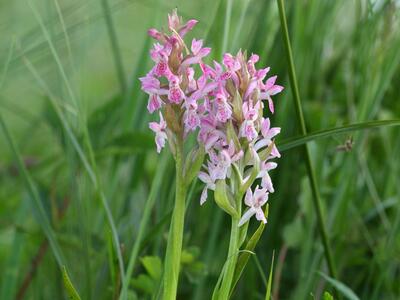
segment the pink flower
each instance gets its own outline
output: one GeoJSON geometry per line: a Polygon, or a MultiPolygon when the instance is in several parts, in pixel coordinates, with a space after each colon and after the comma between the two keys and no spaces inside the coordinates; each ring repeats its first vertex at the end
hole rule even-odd
{"type": "Polygon", "coordinates": [[[165,141],[167,140],[167,136],[165,130],[167,125],[160,111],[159,115],[160,117],[160,121],[159,123],[155,122],[151,122],[149,123],[149,127],[156,135],[155,140],[157,148],[157,152],[160,153],[161,149],[165,146],[165,141]]]}
{"type": "Polygon", "coordinates": [[[157,110],[161,108],[162,104],[162,102],[158,95],[154,94],[152,95],[150,95],[148,103],[147,108],[150,113],[152,113],[157,110]]]}
{"type": "Polygon", "coordinates": [[[205,150],[208,152],[220,139],[225,139],[225,135],[221,130],[217,129],[217,123],[218,123],[215,117],[211,115],[207,115],[209,116],[204,117],[201,119],[199,135],[198,136],[198,140],[205,146],[205,150]]]}
{"type": "MultiPolygon", "coordinates": [[[[263,117],[261,127],[261,131],[263,138],[256,142],[256,143],[254,147],[256,151],[264,147],[268,147],[272,142],[272,138],[279,134],[281,130],[279,127],[276,127],[270,128],[270,122],[269,118],[264,119],[263,117]]],[[[277,157],[279,158],[281,156],[278,150],[275,145],[274,145],[272,149],[271,156],[273,157],[277,157]]]]}
{"type": "Polygon", "coordinates": [[[253,121],[249,120],[245,120],[242,124],[240,128],[240,137],[246,137],[248,141],[251,141],[255,139],[258,135],[258,133],[256,129],[253,121]]]}
{"type": "Polygon", "coordinates": [[[257,178],[261,178],[261,184],[262,188],[264,188],[269,192],[273,193],[275,191],[274,190],[271,178],[269,175],[268,171],[269,171],[276,168],[277,167],[277,163],[273,162],[265,162],[267,161],[263,162],[262,161],[260,171],[257,177],[257,178]]]}
{"type": "Polygon", "coordinates": [[[179,82],[180,84],[180,81],[178,77],[172,74],[168,77],[169,83],[168,99],[172,102],[170,103],[180,104],[183,99],[185,98],[185,94],[184,93],[180,87],[179,82]]]}
{"type": "Polygon", "coordinates": [[[184,115],[185,133],[195,130],[196,128],[200,126],[200,118],[196,110],[194,109],[187,109],[184,115]]]}
{"type": "Polygon", "coordinates": [[[232,114],[232,110],[229,104],[225,95],[221,92],[216,95],[215,101],[216,107],[216,116],[217,120],[224,123],[228,121],[228,119],[230,119],[232,114]]]}
{"type": "Polygon", "coordinates": [[[179,29],[180,23],[180,19],[178,15],[177,16],[177,11],[175,8],[172,12],[172,14],[168,14],[168,21],[169,29],[177,31],[179,29]]]}
{"type": "Polygon", "coordinates": [[[162,34],[157,30],[153,28],[148,30],[148,35],[157,40],[161,42],[164,38],[162,34]]]}
{"type": "Polygon", "coordinates": [[[194,19],[190,19],[186,24],[182,26],[178,33],[183,38],[188,32],[192,30],[194,26],[198,23],[198,21],[194,19]]]}
{"type": "Polygon", "coordinates": [[[244,115],[244,120],[240,128],[240,131],[239,136],[242,137],[246,137],[248,141],[251,141],[258,137],[258,133],[255,127],[255,123],[253,123],[257,120],[259,113],[259,109],[260,105],[258,101],[254,108],[251,103],[252,102],[244,102],[242,106],[242,110],[244,115]]]}
{"type": "Polygon", "coordinates": [[[204,204],[204,203],[207,199],[207,193],[208,189],[213,190],[215,190],[215,181],[216,179],[211,177],[210,175],[204,172],[200,171],[198,175],[198,177],[205,185],[202,192],[200,200],[200,205],[204,204]]]}
{"type": "Polygon", "coordinates": [[[140,82],[141,80],[142,90],[149,94],[157,94],[160,89],[160,81],[156,78],[152,76],[154,75],[150,72],[144,77],[139,78],[140,82]]]}
{"type": "Polygon", "coordinates": [[[228,53],[227,53],[223,55],[223,62],[225,66],[226,66],[229,71],[234,72],[238,71],[241,67],[240,61],[235,57],[228,53]]]}
{"type": "Polygon", "coordinates": [[[268,193],[266,189],[259,189],[258,185],[257,185],[253,194],[251,188],[248,189],[245,196],[245,204],[250,207],[249,208],[244,214],[240,220],[238,226],[242,226],[243,225],[254,215],[256,215],[256,219],[263,222],[263,223],[267,223],[262,207],[268,200],[268,193]]]}
{"type": "Polygon", "coordinates": [[[259,56],[255,54],[252,54],[249,59],[247,63],[247,68],[250,75],[252,76],[256,73],[255,64],[256,63],[259,61],[259,56]]]}
{"type": "Polygon", "coordinates": [[[193,68],[189,67],[186,70],[186,75],[188,79],[188,92],[193,92],[197,90],[197,83],[195,79],[194,78],[195,72],[193,68]]]}
{"type": "Polygon", "coordinates": [[[271,97],[272,96],[276,94],[281,92],[284,88],[283,87],[279,85],[275,85],[275,83],[277,76],[272,76],[274,77],[269,78],[266,82],[262,89],[263,90],[260,95],[260,97],[262,100],[267,99],[269,104],[269,108],[272,114],[273,112],[274,114],[274,106],[271,97]]]}
{"type": "Polygon", "coordinates": [[[211,52],[211,48],[205,47],[207,48],[202,48],[203,42],[204,41],[200,40],[193,39],[192,42],[191,50],[193,54],[184,60],[181,65],[181,68],[187,67],[187,66],[200,63],[202,59],[206,56],[211,52]]]}

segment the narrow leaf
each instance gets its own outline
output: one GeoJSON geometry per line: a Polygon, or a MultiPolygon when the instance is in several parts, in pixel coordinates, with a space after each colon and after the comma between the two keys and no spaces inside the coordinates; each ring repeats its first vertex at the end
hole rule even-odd
{"type": "Polygon", "coordinates": [[[359,300],[360,298],[347,286],[343,283],[321,272],[318,272],[318,274],[331,284],[335,289],[348,299],[353,300],[359,300]]]}
{"type": "Polygon", "coordinates": [[[81,298],[73,285],[69,277],[66,269],[64,265],[62,268],[62,274],[63,278],[64,286],[67,292],[68,296],[69,299],[74,300],[81,300],[81,298]]]}
{"type": "Polygon", "coordinates": [[[265,300],[269,300],[271,299],[271,295],[272,279],[273,274],[274,258],[274,252],[273,252],[271,264],[269,276],[268,281],[267,287],[266,296],[265,300]]]}
{"type": "MultiPolygon", "coordinates": [[[[248,241],[244,250],[240,255],[238,259],[234,275],[231,289],[230,293],[232,294],[234,289],[240,278],[241,274],[242,274],[244,269],[247,264],[251,254],[252,254],[265,228],[265,224],[262,222],[260,222],[260,225],[251,237],[249,241],[248,241]]],[[[267,203],[265,210],[265,215],[267,219],[268,217],[269,206],[267,203]]]]}
{"type": "Polygon", "coordinates": [[[400,126],[400,120],[394,119],[395,120],[390,120],[372,121],[357,123],[334,128],[327,129],[310,133],[303,136],[291,138],[283,141],[279,143],[278,147],[280,151],[284,151],[300,146],[317,139],[327,137],[331,137],[336,135],[350,132],[355,131],[364,130],[383,127],[396,126],[400,126]]]}

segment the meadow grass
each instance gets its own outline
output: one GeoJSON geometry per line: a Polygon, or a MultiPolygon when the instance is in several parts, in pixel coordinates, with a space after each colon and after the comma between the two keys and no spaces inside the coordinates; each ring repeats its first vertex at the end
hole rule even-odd
{"type": "MultiPolygon", "coordinates": [[[[0,154],[0,299],[62,299],[72,294],[66,283],[70,282],[82,299],[119,299],[122,286],[128,299],[158,299],[162,289],[162,268],[175,192],[175,178],[172,155],[165,153],[158,155],[147,123],[152,117],[146,111],[147,97],[140,89],[138,77],[144,76],[151,64],[147,54],[151,42],[146,34],[148,28],[165,26],[166,14],[176,7],[185,18],[200,19],[194,35],[206,37],[206,44],[214,49],[215,60],[225,51],[235,53],[241,48],[261,55],[259,65],[269,65],[286,90],[275,98],[276,112],[272,120],[283,130],[276,143],[282,154],[279,168],[272,172],[276,192],[270,196],[268,221],[254,250],[247,252],[248,262],[232,294],[232,299],[278,299],[300,299],[321,298],[324,292],[363,299],[398,299],[400,295],[400,156],[400,43],[399,4],[395,1],[285,1],[287,23],[297,80],[298,92],[291,90],[292,68],[287,58],[277,1],[237,0],[202,1],[126,0],[79,1],[42,0],[0,3],[0,111],[1,115],[0,154]],[[326,248],[330,251],[333,268],[326,263],[326,248]],[[321,219],[325,227],[326,236],[320,239],[321,219]],[[309,183],[310,169],[315,176],[311,188],[309,183]]],[[[211,201],[199,207],[201,185],[195,182],[189,189],[186,212],[179,299],[210,299],[228,250],[230,219],[211,201]]],[[[253,221],[248,228],[250,233],[256,232],[258,225],[253,221]]]]}

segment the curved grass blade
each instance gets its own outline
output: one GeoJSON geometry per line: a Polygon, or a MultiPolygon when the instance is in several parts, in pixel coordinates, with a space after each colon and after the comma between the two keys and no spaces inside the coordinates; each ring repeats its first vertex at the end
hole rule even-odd
{"type": "Polygon", "coordinates": [[[114,61],[119,81],[122,95],[127,91],[127,85],[124,71],[123,66],[122,59],[119,48],[117,36],[113,22],[111,14],[110,6],[109,5],[108,0],[102,0],[101,3],[105,18],[112,51],[114,57],[114,61]]]}
{"type": "Polygon", "coordinates": [[[154,178],[148,198],[146,202],[145,206],[141,220],[139,230],[133,246],[131,251],[127,269],[123,280],[121,293],[119,299],[123,300],[127,299],[128,293],[128,289],[133,270],[134,265],[135,265],[142,241],[144,237],[145,231],[148,225],[150,214],[154,205],[157,195],[161,186],[164,175],[167,168],[170,157],[165,155],[161,157],[161,161],[158,168],[156,177],[154,178]]]}
{"type": "MultiPolygon", "coordinates": [[[[251,237],[247,243],[244,250],[245,250],[239,257],[237,263],[232,283],[232,285],[230,293],[232,295],[233,291],[239,280],[243,272],[245,267],[249,261],[250,257],[259,241],[264,230],[266,225],[262,222],[260,222],[260,224],[257,229],[251,237]]],[[[267,204],[265,210],[265,217],[268,218],[269,206],[269,204],[267,204]]]]}
{"type": "Polygon", "coordinates": [[[14,156],[17,163],[18,168],[27,187],[30,195],[34,202],[34,207],[36,208],[38,217],[37,220],[49,242],[51,248],[58,265],[60,266],[64,265],[65,260],[60,247],[55,237],[55,235],[48,217],[40,197],[38,190],[26,168],[12,136],[10,133],[1,113],[0,111],[0,124],[2,128],[8,143],[14,156]]]}
{"type": "MultiPolygon", "coordinates": [[[[312,199],[314,208],[318,223],[318,227],[322,242],[323,245],[325,258],[328,266],[329,272],[332,277],[336,278],[336,271],[331,248],[329,241],[326,227],[323,213],[322,212],[322,205],[318,185],[314,171],[310,152],[306,143],[304,146],[304,153],[307,171],[313,196],[312,199]]],[[[281,24],[283,39],[287,58],[289,73],[289,77],[292,90],[295,108],[302,134],[305,135],[307,134],[305,123],[297,81],[291,46],[285,12],[284,4],[284,0],[277,0],[281,24]]]]}
{"type": "Polygon", "coordinates": [[[280,151],[285,151],[305,144],[320,138],[329,137],[336,135],[350,132],[355,131],[371,129],[383,127],[394,126],[400,126],[400,119],[396,119],[392,120],[373,121],[357,123],[334,128],[327,129],[310,133],[303,136],[287,139],[279,143],[278,146],[280,151]]]}
{"type": "Polygon", "coordinates": [[[318,272],[318,274],[331,284],[331,285],[335,287],[335,289],[348,299],[351,300],[359,300],[360,298],[347,286],[341,282],[332,278],[321,272],[318,272]]]}
{"type": "Polygon", "coordinates": [[[275,253],[273,251],[271,265],[268,281],[266,295],[265,300],[270,300],[271,298],[271,292],[273,275],[274,259],[274,255],[275,253]]]}
{"type": "Polygon", "coordinates": [[[62,274],[63,278],[64,286],[67,292],[68,296],[69,299],[74,300],[81,300],[81,298],[73,285],[69,277],[66,269],[65,266],[62,266],[62,274]]]}
{"type": "MultiPolygon", "coordinates": [[[[84,158],[83,162],[90,176],[96,192],[98,195],[105,213],[114,238],[114,245],[116,252],[118,258],[121,276],[123,276],[125,272],[118,234],[114,220],[106,198],[101,186],[97,170],[94,152],[89,135],[87,123],[84,116],[80,115],[84,142],[87,149],[90,165],[84,153],[75,138],[73,133],[65,119],[64,118],[63,126],[69,136],[81,159],[84,158]]],[[[49,45],[52,54],[55,60],[61,76],[67,88],[68,93],[74,105],[78,108],[78,103],[65,72],[59,56],[51,40],[48,32],[40,15],[33,5],[31,1],[27,1],[42,30],[43,34],[49,45]]],[[[57,114],[62,122],[63,115],[61,111],[54,101],[53,105],[56,110],[58,109],[57,114]]],[[[37,77],[47,91],[49,91],[45,84],[35,70],[37,77]]],[[[34,69],[31,63],[31,69],[34,69]]]]}

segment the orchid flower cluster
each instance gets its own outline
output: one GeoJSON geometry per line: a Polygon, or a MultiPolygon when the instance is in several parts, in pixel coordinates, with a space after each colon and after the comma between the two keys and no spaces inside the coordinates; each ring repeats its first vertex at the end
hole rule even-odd
{"type": "Polygon", "coordinates": [[[177,141],[186,139],[190,133],[197,134],[198,146],[204,149],[206,161],[196,173],[204,185],[200,200],[201,205],[206,201],[208,190],[214,191],[214,197],[218,205],[230,214],[240,218],[238,225],[244,225],[254,214],[258,220],[267,223],[262,207],[267,201],[269,194],[275,192],[268,172],[278,166],[270,160],[281,157],[274,143],[274,137],[280,132],[280,128],[271,126],[270,118],[262,116],[265,105],[271,114],[274,113],[274,105],[271,97],[282,91],[283,87],[275,84],[277,76],[267,77],[270,68],[256,69],[255,65],[259,60],[259,55],[253,54],[248,58],[245,52],[240,51],[235,55],[224,53],[222,63],[214,61],[212,65],[207,64],[202,60],[211,53],[211,49],[203,46],[203,40],[192,39],[190,50],[182,39],[198,22],[193,19],[184,24],[175,11],[168,17],[168,34],[151,28],[147,33],[157,41],[150,53],[154,66],[146,76],[141,78],[142,88],[149,96],[148,109],[150,113],[159,112],[160,122],[150,122],[149,127],[155,134],[155,139],[158,153],[164,147],[167,140],[174,154],[177,141]],[[241,202],[244,195],[244,202],[248,207],[247,211],[241,216],[241,202]],[[253,191],[251,187],[257,178],[262,179],[253,191]]]}

